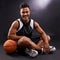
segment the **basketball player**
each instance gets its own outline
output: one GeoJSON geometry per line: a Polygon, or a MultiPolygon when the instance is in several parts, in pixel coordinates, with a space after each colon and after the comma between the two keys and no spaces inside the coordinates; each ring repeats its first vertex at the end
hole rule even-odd
{"type": "Polygon", "coordinates": [[[20,15],[21,17],[20,18],[15,20],[12,24],[9,30],[8,35],[8,39],[11,39],[17,42],[17,44],[20,49],[24,49],[25,52],[32,57],[34,57],[38,55],[38,51],[42,51],[46,53],[47,55],[50,51],[54,51],[57,49],[55,47],[51,47],[49,44],[50,38],[50,36],[46,34],[44,30],[43,30],[39,24],[40,23],[38,23],[32,19],[30,17],[30,8],[28,4],[26,3],[22,3],[20,6],[20,15]],[[35,41],[31,38],[32,36],[33,29],[35,29],[41,36],[39,40],[37,41],[39,42],[33,42],[35,41]]]}

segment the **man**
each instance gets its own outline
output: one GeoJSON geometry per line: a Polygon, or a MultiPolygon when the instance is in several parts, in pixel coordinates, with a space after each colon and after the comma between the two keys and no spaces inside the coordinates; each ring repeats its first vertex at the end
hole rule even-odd
{"type": "MultiPolygon", "coordinates": [[[[30,19],[30,8],[28,4],[26,3],[22,3],[20,6],[20,15],[21,17],[13,22],[9,30],[8,35],[8,39],[11,39],[16,41],[18,46],[20,49],[24,49],[25,52],[32,57],[34,57],[38,55],[38,51],[42,51],[46,53],[47,54],[51,51],[49,43],[50,39],[50,36],[45,33],[45,32],[40,26],[37,22],[32,19],[30,19]],[[35,43],[31,37],[32,35],[33,29],[36,29],[37,33],[38,31],[39,33],[41,36],[41,37],[38,42],[35,43]]],[[[52,48],[52,49],[53,50],[55,47],[52,48]]],[[[54,52],[56,50],[55,48],[54,52]]]]}

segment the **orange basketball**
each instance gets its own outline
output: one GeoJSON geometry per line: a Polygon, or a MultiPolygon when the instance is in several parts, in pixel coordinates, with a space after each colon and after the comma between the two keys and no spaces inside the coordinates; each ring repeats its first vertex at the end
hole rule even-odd
{"type": "Polygon", "coordinates": [[[3,48],[6,52],[7,53],[12,53],[16,51],[17,47],[17,42],[12,40],[8,40],[4,42],[6,43],[3,44],[3,48]]]}

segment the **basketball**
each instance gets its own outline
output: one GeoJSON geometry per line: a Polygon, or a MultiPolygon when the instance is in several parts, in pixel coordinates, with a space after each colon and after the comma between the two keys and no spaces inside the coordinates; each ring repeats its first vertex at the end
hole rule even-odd
{"type": "Polygon", "coordinates": [[[8,40],[6,41],[5,41],[3,45],[3,49],[4,49],[6,53],[12,53],[16,51],[17,47],[17,42],[13,40],[8,40]]]}

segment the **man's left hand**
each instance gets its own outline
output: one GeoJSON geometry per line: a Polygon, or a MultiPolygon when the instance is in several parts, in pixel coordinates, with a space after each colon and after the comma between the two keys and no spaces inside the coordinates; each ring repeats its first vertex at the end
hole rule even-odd
{"type": "Polygon", "coordinates": [[[48,42],[44,42],[44,50],[45,54],[48,54],[50,52],[49,43],[48,42]]]}

